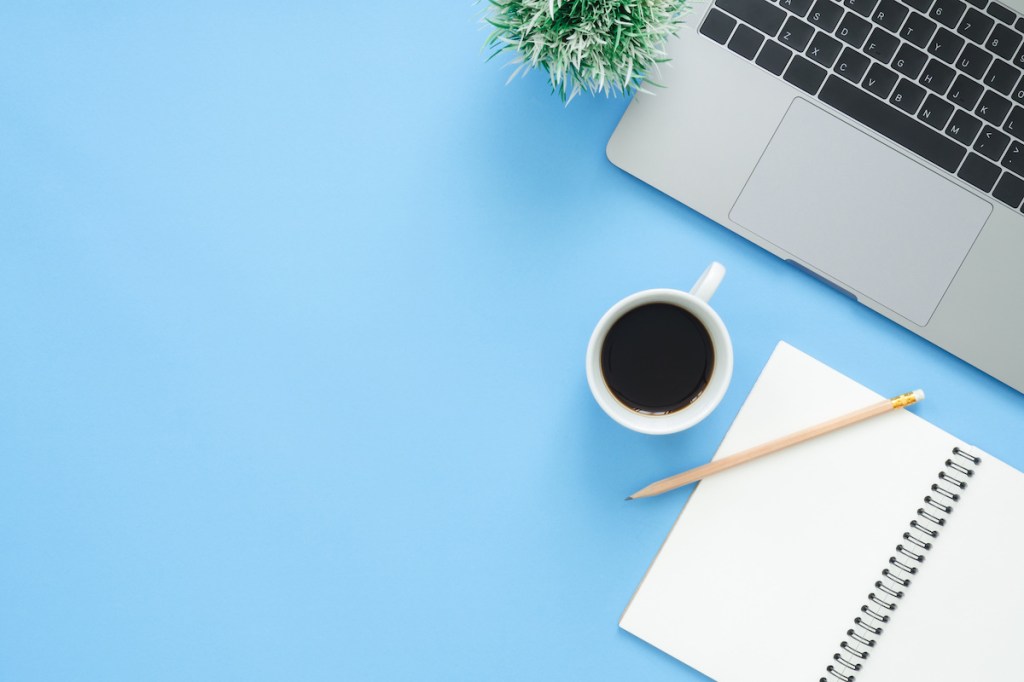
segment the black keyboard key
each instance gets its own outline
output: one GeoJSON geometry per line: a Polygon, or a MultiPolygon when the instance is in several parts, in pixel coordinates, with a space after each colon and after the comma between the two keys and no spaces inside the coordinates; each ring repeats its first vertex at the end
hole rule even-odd
{"type": "Polygon", "coordinates": [[[966,151],[947,137],[868,94],[859,88],[836,76],[830,76],[820,92],[819,99],[903,147],[950,172],[955,171],[966,151]]]}
{"type": "Polygon", "coordinates": [[[995,126],[1000,125],[1012,106],[1010,102],[991,91],[986,91],[983,95],[975,110],[975,112],[979,117],[995,126]]]}
{"type": "Polygon", "coordinates": [[[918,114],[918,118],[922,121],[941,131],[953,113],[955,107],[948,102],[933,95],[928,95],[918,114]]]}
{"type": "Polygon", "coordinates": [[[754,62],[775,75],[781,75],[785,69],[792,54],[790,50],[771,40],[768,40],[754,62]]]}
{"type": "Polygon", "coordinates": [[[812,95],[816,93],[827,73],[824,69],[811,62],[799,55],[795,55],[783,77],[787,81],[812,95]]]}
{"type": "Polygon", "coordinates": [[[1024,175],[1024,142],[1017,140],[1011,140],[1007,148],[1001,163],[1003,167],[1020,175],[1024,175]]]}
{"type": "Polygon", "coordinates": [[[1003,125],[1003,130],[1007,132],[1018,139],[1024,140],[1024,108],[1015,105],[1003,125]]]}
{"type": "Polygon", "coordinates": [[[993,196],[999,200],[1015,208],[1019,207],[1024,199],[1024,180],[1010,173],[1003,173],[992,191],[993,196]]]}
{"type": "Polygon", "coordinates": [[[1019,81],[1021,77],[1021,71],[1001,60],[995,60],[984,79],[984,84],[1003,94],[1010,94],[1014,87],[1019,81]]]}
{"type": "Polygon", "coordinates": [[[998,162],[1010,140],[1008,136],[989,126],[985,126],[975,142],[973,146],[973,150],[994,161],[998,162]]]}
{"type": "Polygon", "coordinates": [[[928,58],[926,54],[909,45],[905,44],[900,47],[892,63],[892,67],[898,72],[910,78],[917,78],[928,58]]]}
{"type": "Polygon", "coordinates": [[[1017,30],[1024,32],[1024,17],[1018,17],[1014,25],[1017,30]]]}
{"type": "Polygon", "coordinates": [[[1001,57],[1008,60],[1012,58],[1024,38],[1020,33],[1007,26],[999,24],[993,30],[985,43],[985,47],[992,52],[1001,57]]]}
{"type": "Polygon", "coordinates": [[[965,145],[970,145],[974,140],[983,125],[981,121],[963,111],[958,110],[954,114],[946,131],[948,135],[959,142],[965,145]]]}
{"type": "Polygon", "coordinates": [[[936,24],[922,15],[912,12],[906,21],[899,34],[901,38],[919,47],[923,48],[928,44],[930,39],[936,28],[936,24]]]}
{"type": "Polygon", "coordinates": [[[1024,45],[1018,51],[1014,57],[1013,64],[1020,68],[1024,68],[1024,45]]]}
{"type": "Polygon", "coordinates": [[[839,39],[858,49],[863,43],[871,29],[870,23],[852,13],[847,13],[841,22],[835,34],[839,39]]]}
{"type": "Polygon", "coordinates": [[[922,101],[925,99],[926,92],[923,88],[905,79],[901,79],[894,90],[889,100],[893,105],[911,115],[915,114],[922,101]]]}
{"type": "Polygon", "coordinates": [[[787,46],[798,52],[802,52],[807,46],[814,32],[814,28],[808,24],[795,17],[790,17],[785,24],[779,34],[778,40],[787,46]]]}
{"type": "Polygon", "coordinates": [[[751,25],[769,36],[774,37],[782,25],[787,15],[782,9],[764,0],[717,0],[716,6],[720,9],[751,25]]]}
{"type": "Polygon", "coordinates": [[[813,38],[806,52],[807,56],[812,60],[827,68],[832,66],[841,49],[842,45],[836,40],[818,31],[813,38]]]}
{"type": "Polygon", "coordinates": [[[871,61],[866,56],[849,48],[845,48],[834,66],[833,70],[838,74],[854,83],[858,83],[865,73],[871,61]]]}
{"type": "Polygon", "coordinates": [[[906,7],[893,0],[881,0],[872,17],[872,19],[875,23],[893,33],[897,33],[909,11],[906,7]]]}
{"type": "Polygon", "coordinates": [[[877,63],[871,65],[865,78],[862,84],[865,89],[883,99],[887,99],[893,87],[898,79],[898,75],[889,69],[877,63]]]}
{"type": "Polygon", "coordinates": [[[905,4],[916,9],[921,12],[927,12],[931,4],[932,0],[902,0],[905,4]]]}
{"type": "Polygon", "coordinates": [[[925,68],[918,81],[927,88],[940,95],[945,94],[955,76],[955,71],[949,67],[933,59],[931,59],[925,68]]]}
{"type": "Polygon", "coordinates": [[[977,79],[981,79],[993,58],[991,54],[972,44],[968,44],[964,49],[960,56],[955,63],[956,68],[977,79]]]}
{"type": "Polygon", "coordinates": [[[1016,16],[1013,11],[993,1],[986,10],[993,16],[1005,23],[1010,24],[1014,23],[1016,16]]]}
{"type": "Polygon", "coordinates": [[[790,12],[802,17],[806,14],[811,5],[812,0],[779,0],[779,5],[790,12]]]}
{"type": "Polygon", "coordinates": [[[1012,100],[1020,104],[1024,104],[1024,76],[1011,91],[1009,94],[1012,100]]]}
{"type": "Polygon", "coordinates": [[[928,52],[940,59],[948,64],[952,64],[959,54],[965,43],[964,38],[958,36],[944,28],[940,28],[932,39],[928,45],[928,52]]]}
{"type": "Polygon", "coordinates": [[[988,0],[967,0],[967,2],[973,5],[979,9],[983,9],[988,5],[988,0]]]}
{"type": "Polygon", "coordinates": [[[875,27],[864,46],[864,51],[873,58],[883,63],[888,63],[894,54],[899,45],[899,40],[893,35],[879,28],[875,27]]]}
{"type": "Polygon", "coordinates": [[[850,9],[864,17],[868,17],[874,8],[878,0],[843,0],[843,4],[850,9]]]}
{"type": "Polygon", "coordinates": [[[929,12],[928,16],[949,28],[955,28],[962,15],[964,14],[967,7],[965,3],[960,0],[935,0],[935,3],[929,12]]]}
{"type": "Polygon", "coordinates": [[[728,44],[729,49],[749,60],[754,58],[758,51],[764,39],[762,34],[745,25],[742,24],[738,26],[728,44]]]}
{"type": "Polygon", "coordinates": [[[984,14],[973,8],[969,8],[956,31],[975,43],[981,44],[985,41],[995,22],[992,18],[984,14]]]}
{"type": "Polygon", "coordinates": [[[971,153],[967,157],[957,176],[985,192],[989,192],[992,188],[1000,173],[999,167],[976,154],[971,153]]]}
{"type": "Polygon", "coordinates": [[[958,75],[948,93],[947,98],[952,102],[968,110],[972,110],[980,98],[984,89],[982,85],[973,80],[962,75],[958,75]]]}
{"type": "Polygon", "coordinates": [[[711,8],[708,13],[700,29],[700,33],[704,34],[716,42],[724,45],[727,41],[733,29],[737,24],[736,20],[715,8],[711,8]]]}
{"type": "Polygon", "coordinates": [[[834,2],[830,0],[817,0],[807,17],[809,22],[825,32],[831,33],[838,23],[843,13],[842,8],[834,2]]]}

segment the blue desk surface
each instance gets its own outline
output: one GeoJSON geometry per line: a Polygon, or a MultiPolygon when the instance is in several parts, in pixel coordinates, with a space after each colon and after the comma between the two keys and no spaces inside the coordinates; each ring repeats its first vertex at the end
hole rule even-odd
{"type": "Polygon", "coordinates": [[[0,11],[0,541],[0,678],[7,680],[451,680],[593,679],[702,680],[703,676],[617,629],[617,619],[689,493],[625,504],[625,493],[709,459],[776,342],[783,338],[885,394],[922,386],[930,396],[917,412],[1020,468],[1024,466],[1024,397],[610,166],[603,149],[626,101],[584,97],[564,108],[539,75],[504,85],[508,71],[484,60],[480,5],[322,2],[127,3],[7,3],[0,11]],[[734,335],[735,379],[720,409],[697,429],[670,437],[639,436],[616,425],[597,408],[586,387],[582,358],[591,329],[604,310],[627,293],[654,286],[686,288],[714,258],[730,270],[713,302],[734,335]]]}

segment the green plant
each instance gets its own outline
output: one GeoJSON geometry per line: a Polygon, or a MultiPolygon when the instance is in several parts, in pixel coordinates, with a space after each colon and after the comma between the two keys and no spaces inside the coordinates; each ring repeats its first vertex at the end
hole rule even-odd
{"type": "Polygon", "coordinates": [[[676,33],[689,6],[689,0],[489,0],[490,6],[486,20],[493,28],[486,45],[492,50],[490,58],[509,51],[517,53],[511,63],[518,65],[509,80],[528,69],[540,67],[547,72],[553,89],[567,102],[583,91],[608,94],[627,94],[651,82],[647,76],[658,64],[668,60],[664,50],[665,39],[676,33]]]}

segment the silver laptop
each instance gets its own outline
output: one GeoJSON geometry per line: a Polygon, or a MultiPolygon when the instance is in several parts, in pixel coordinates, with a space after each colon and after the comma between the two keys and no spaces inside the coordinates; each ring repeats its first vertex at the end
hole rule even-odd
{"type": "Polygon", "coordinates": [[[608,158],[616,165],[1020,391],[1024,391],[1024,94],[1024,2],[1003,4],[977,0],[716,0],[697,5],[668,49],[672,61],[652,78],[666,87],[636,95],[608,144],[608,158]]]}

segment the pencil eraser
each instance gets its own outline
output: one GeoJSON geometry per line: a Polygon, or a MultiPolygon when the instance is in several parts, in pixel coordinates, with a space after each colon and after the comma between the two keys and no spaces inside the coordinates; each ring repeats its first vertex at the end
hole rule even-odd
{"type": "Polygon", "coordinates": [[[920,401],[924,400],[925,396],[923,389],[918,389],[913,391],[913,393],[916,402],[920,402],[920,401]]]}

